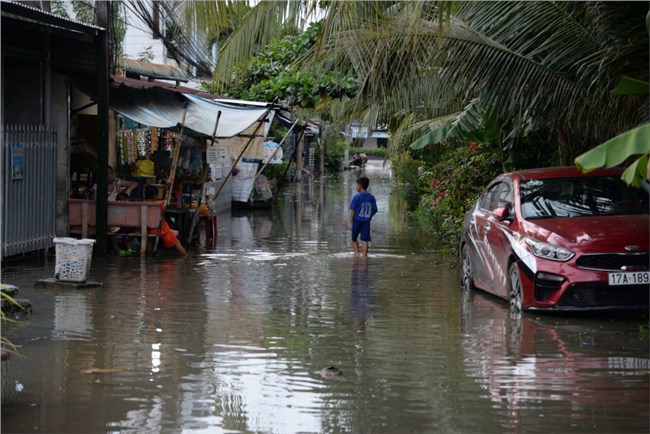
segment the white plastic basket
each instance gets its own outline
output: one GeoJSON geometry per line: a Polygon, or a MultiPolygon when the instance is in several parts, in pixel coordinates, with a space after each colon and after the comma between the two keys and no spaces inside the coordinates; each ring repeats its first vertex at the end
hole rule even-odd
{"type": "Polygon", "coordinates": [[[81,282],[85,282],[91,263],[93,246],[96,240],[92,239],[78,239],[63,237],[58,237],[53,239],[55,246],[55,254],[56,258],[55,267],[55,278],[62,281],[81,282]]]}

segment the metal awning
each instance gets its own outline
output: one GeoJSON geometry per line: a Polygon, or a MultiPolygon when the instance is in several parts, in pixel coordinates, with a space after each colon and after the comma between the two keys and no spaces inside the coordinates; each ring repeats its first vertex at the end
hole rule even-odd
{"type": "Polygon", "coordinates": [[[213,101],[188,93],[178,93],[153,89],[135,92],[122,89],[111,89],[110,102],[111,109],[143,125],[160,128],[174,128],[180,125],[183,119],[184,103],[187,103],[187,111],[184,124],[185,128],[209,137],[213,135],[218,113],[221,112],[218,128],[216,134],[216,138],[227,138],[236,136],[247,129],[260,119],[266,115],[266,122],[264,132],[265,138],[276,110],[271,103],[262,103],[258,106],[245,106],[230,102],[227,104],[213,101]]]}

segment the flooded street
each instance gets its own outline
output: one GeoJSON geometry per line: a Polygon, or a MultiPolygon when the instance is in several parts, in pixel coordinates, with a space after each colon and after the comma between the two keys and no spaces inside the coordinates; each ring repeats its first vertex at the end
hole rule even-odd
{"type": "Polygon", "coordinates": [[[648,338],[638,332],[643,321],[634,316],[547,316],[536,314],[510,319],[507,303],[480,292],[462,293],[456,268],[418,233],[398,198],[391,194],[391,180],[385,171],[372,165],[365,169],[380,212],[372,219],[372,241],[369,259],[354,258],[347,228],[349,202],[355,190],[355,172],[284,188],[275,208],[220,216],[217,248],[191,251],[189,259],[178,259],[173,253],[152,257],[94,259],[88,280],[102,282],[102,287],[85,289],[33,288],[35,281],[53,276],[54,257],[42,264],[3,264],[2,282],[19,286],[21,298],[30,299],[35,313],[16,324],[3,324],[3,335],[20,345],[23,356],[2,363],[2,432],[93,433],[133,432],[278,433],[528,432],[646,433],[650,431],[650,360],[648,338]],[[320,370],[333,366],[343,372],[340,376],[322,376],[320,370]]]}

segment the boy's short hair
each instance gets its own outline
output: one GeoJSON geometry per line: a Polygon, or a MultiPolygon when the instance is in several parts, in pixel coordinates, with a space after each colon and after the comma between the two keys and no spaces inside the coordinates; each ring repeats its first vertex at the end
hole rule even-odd
{"type": "Polygon", "coordinates": [[[121,192],[116,195],[116,201],[128,201],[130,200],[130,196],[126,193],[125,192],[121,192]]]}
{"type": "Polygon", "coordinates": [[[356,181],[356,183],[362,186],[365,191],[368,188],[369,184],[369,180],[367,177],[361,176],[363,177],[359,177],[356,181]]]}

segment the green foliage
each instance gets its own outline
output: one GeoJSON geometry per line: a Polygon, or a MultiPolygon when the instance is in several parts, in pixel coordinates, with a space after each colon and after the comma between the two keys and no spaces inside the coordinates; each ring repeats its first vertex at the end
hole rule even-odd
{"type": "Polygon", "coordinates": [[[252,59],[247,68],[235,70],[233,84],[226,92],[229,96],[243,99],[265,101],[280,101],[291,107],[314,108],[320,100],[329,98],[336,99],[355,96],[358,86],[356,78],[352,75],[338,70],[325,72],[303,66],[302,58],[315,43],[320,27],[319,23],[314,23],[305,32],[288,35],[281,39],[274,39],[256,56],[252,59]]]}
{"type": "MultiPolygon", "coordinates": [[[[343,161],[344,151],[347,145],[344,139],[339,139],[334,135],[329,135],[326,137],[325,158],[324,165],[326,172],[333,173],[339,172],[343,165],[343,161]]],[[[320,167],[320,153],[317,153],[315,161],[315,166],[320,167]]]]}
{"type": "Polygon", "coordinates": [[[386,148],[381,147],[375,148],[354,147],[350,146],[349,152],[351,155],[355,153],[363,153],[369,156],[379,157],[386,158],[388,152],[386,148]]]}
{"type": "Polygon", "coordinates": [[[423,161],[414,159],[409,150],[403,153],[394,155],[391,159],[391,167],[393,175],[399,183],[396,190],[400,196],[404,198],[409,209],[413,209],[417,206],[420,193],[420,182],[418,173],[419,167],[423,166],[423,161]]]}
{"type": "Polygon", "coordinates": [[[89,0],[72,0],[71,3],[75,18],[77,20],[87,24],[95,24],[95,15],[94,2],[89,0]]]}
{"type": "MultiPolygon", "coordinates": [[[[26,311],[23,307],[10,293],[15,293],[15,287],[3,284],[0,283],[0,303],[2,308],[0,310],[0,317],[3,324],[7,322],[15,322],[8,316],[13,312],[20,310],[26,311]]],[[[18,354],[18,350],[15,344],[10,340],[4,336],[0,340],[0,345],[2,349],[14,354],[18,354]]]]}
{"type": "Polygon", "coordinates": [[[299,60],[299,59],[315,42],[320,26],[316,23],[311,26],[304,32],[294,35],[288,35],[281,39],[275,39],[271,40],[267,47],[257,56],[252,59],[248,69],[248,77],[245,77],[244,83],[250,86],[263,80],[278,75],[299,60]]]}
{"type": "Polygon", "coordinates": [[[147,47],[142,51],[138,53],[138,56],[136,60],[150,63],[154,58],[155,56],[152,50],[152,46],[150,45],[147,47]]]}
{"type": "Polygon", "coordinates": [[[113,45],[114,55],[121,56],[124,51],[124,41],[128,22],[124,4],[122,0],[114,0],[111,2],[112,12],[112,20],[111,24],[113,33],[113,45]]]}
{"type": "MultiPolygon", "coordinates": [[[[68,18],[73,18],[83,23],[95,25],[96,23],[95,2],[91,0],[73,0],[70,2],[72,9],[73,17],[70,17],[64,2],[58,1],[52,3],[52,11],[58,15],[68,18]]],[[[114,53],[117,57],[123,55],[123,45],[128,23],[122,0],[114,0],[111,2],[112,14],[112,19],[111,26],[113,39],[112,41],[114,53]]]]}
{"type": "Polygon", "coordinates": [[[650,334],[649,331],[649,326],[647,323],[639,326],[639,336],[641,340],[646,341],[647,341],[650,334]]]}
{"type": "Polygon", "coordinates": [[[419,184],[418,168],[423,165],[423,161],[415,159],[410,152],[406,151],[402,153],[394,155],[391,160],[392,164],[392,172],[398,182],[406,184],[419,184]]]}
{"type": "Polygon", "coordinates": [[[54,0],[52,1],[51,2],[51,12],[56,15],[69,19],[70,17],[66,7],[66,2],[61,0],[54,0]]]}
{"type": "Polygon", "coordinates": [[[422,193],[417,208],[414,213],[421,226],[442,243],[451,253],[456,253],[457,246],[464,216],[471,208],[480,193],[489,181],[501,171],[501,165],[488,145],[478,145],[471,142],[452,149],[441,155],[439,162],[423,172],[419,178],[422,193]]]}
{"type": "Polygon", "coordinates": [[[604,168],[614,167],[619,165],[632,156],[642,155],[636,162],[629,166],[622,177],[625,182],[636,187],[641,187],[641,180],[648,180],[647,166],[650,149],[650,142],[647,141],[650,134],[650,123],[647,123],[617,136],[581,155],[574,159],[574,163],[581,168],[583,172],[588,172],[597,168],[606,167],[604,168]]]}
{"type": "Polygon", "coordinates": [[[170,20],[165,20],[164,38],[170,42],[176,44],[182,43],[182,30],[180,26],[173,20],[169,19],[170,20]]]}
{"type": "Polygon", "coordinates": [[[261,173],[275,186],[278,182],[283,182],[283,177],[286,171],[288,165],[288,161],[284,161],[280,164],[268,164],[261,173]]]}

